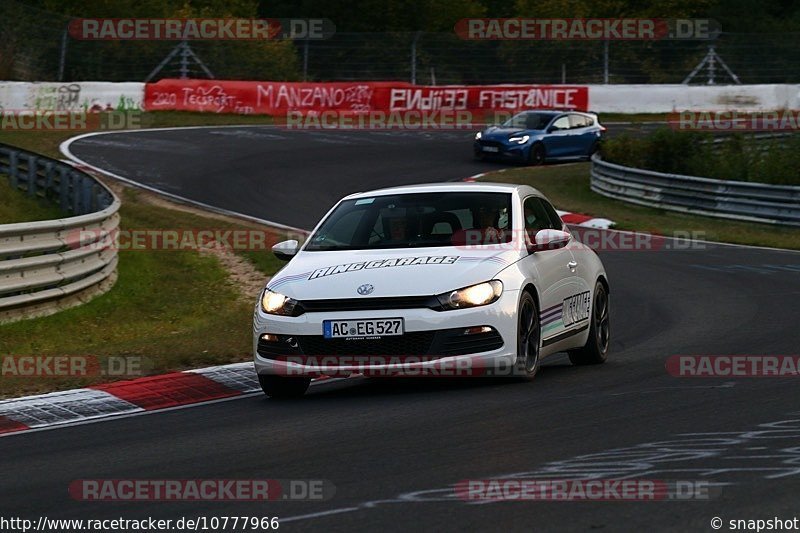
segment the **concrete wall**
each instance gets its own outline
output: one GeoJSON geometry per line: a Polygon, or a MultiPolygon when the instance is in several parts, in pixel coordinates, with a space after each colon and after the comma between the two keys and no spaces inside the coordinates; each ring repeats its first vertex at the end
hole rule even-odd
{"type": "Polygon", "coordinates": [[[589,85],[589,109],[595,112],[636,113],[667,113],[675,111],[767,111],[785,109],[800,109],[800,85],[764,85],[693,86],[679,85],[589,85]]]}
{"type": "MultiPolygon", "coordinates": [[[[589,85],[589,109],[596,112],[633,113],[665,113],[688,110],[701,111],[765,111],[783,109],[800,110],[800,85],[765,85],[696,86],[674,85],[589,85]]],[[[124,83],[96,82],[52,83],[0,82],[0,110],[13,111],[29,110],[50,111],[74,110],[143,109],[145,83],[124,83]]]]}
{"type": "Polygon", "coordinates": [[[0,109],[8,111],[49,111],[118,110],[143,109],[144,84],[132,82],[118,83],[105,82],[41,83],[15,82],[0,82],[0,109]]]}

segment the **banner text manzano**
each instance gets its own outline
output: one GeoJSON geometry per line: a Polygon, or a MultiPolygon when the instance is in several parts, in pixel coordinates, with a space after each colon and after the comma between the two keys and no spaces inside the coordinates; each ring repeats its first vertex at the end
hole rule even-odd
{"type": "Polygon", "coordinates": [[[322,83],[254,81],[190,80],[167,79],[145,85],[144,109],[150,111],[171,110],[285,116],[292,111],[303,113],[333,111],[354,113],[376,111],[390,113],[400,111],[469,111],[473,113],[538,109],[589,110],[589,94],[587,86],[555,85],[540,85],[424,86],[398,82],[338,82],[322,83]]]}

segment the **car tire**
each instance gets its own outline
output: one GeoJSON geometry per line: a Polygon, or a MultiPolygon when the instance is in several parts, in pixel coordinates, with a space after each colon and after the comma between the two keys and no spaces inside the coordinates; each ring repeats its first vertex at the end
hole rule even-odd
{"type": "Polygon", "coordinates": [[[546,156],[545,148],[543,144],[539,142],[533,144],[530,148],[528,152],[528,163],[531,165],[536,166],[544,164],[546,156]]]}
{"type": "Polygon", "coordinates": [[[474,150],[473,152],[473,156],[475,160],[479,161],[483,161],[485,158],[484,154],[480,151],[474,150]]]}
{"type": "Polygon", "coordinates": [[[600,150],[600,145],[599,141],[594,141],[591,146],[589,152],[589,156],[588,154],[589,159],[600,150]]]}
{"type": "Polygon", "coordinates": [[[589,334],[586,344],[581,348],[569,352],[569,358],[573,365],[581,366],[585,365],[602,364],[607,360],[610,342],[609,295],[603,284],[598,281],[595,288],[589,334]]]}
{"type": "Polygon", "coordinates": [[[532,295],[527,292],[523,292],[519,303],[517,315],[518,324],[517,331],[517,354],[514,369],[514,376],[528,380],[532,379],[539,370],[540,363],[539,359],[541,347],[541,328],[539,318],[539,309],[532,295]]]}
{"type": "Polygon", "coordinates": [[[303,396],[310,384],[311,379],[302,377],[286,377],[274,375],[260,375],[259,373],[258,377],[261,388],[266,395],[272,398],[295,398],[303,396]]]}

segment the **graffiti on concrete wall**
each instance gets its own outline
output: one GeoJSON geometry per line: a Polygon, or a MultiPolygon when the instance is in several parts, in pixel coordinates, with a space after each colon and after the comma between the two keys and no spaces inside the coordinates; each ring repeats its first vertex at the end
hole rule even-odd
{"type": "Polygon", "coordinates": [[[140,110],[142,106],[142,92],[141,84],[121,84],[88,82],[80,83],[76,82],[63,84],[51,83],[25,84],[16,90],[25,91],[21,108],[35,111],[78,112],[92,112],[140,110]],[[136,85],[140,87],[127,87],[127,85],[136,85]]]}

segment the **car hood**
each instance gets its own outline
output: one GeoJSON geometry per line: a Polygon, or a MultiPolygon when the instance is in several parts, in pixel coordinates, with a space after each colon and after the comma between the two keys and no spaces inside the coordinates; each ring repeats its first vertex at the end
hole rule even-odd
{"type": "Polygon", "coordinates": [[[539,130],[535,130],[516,128],[510,128],[493,126],[483,131],[481,135],[481,139],[494,140],[506,140],[513,135],[534,135],[542,132],[539,130]]]}
{"type": "Polygon", "coordinates": [[[513,249],[513,244],[464,248],[458,247],[383,249],[364,251],[329,251],[301,252],[268,283],[269,289],[299,300],[341,298],[410,296],[433,295],[493,279],[498,273],[519,258],[519,253],[513,249]],[[359,294],[358,289],[363,285],[372,285],[373,291],[366,294],[359,294]]]}

